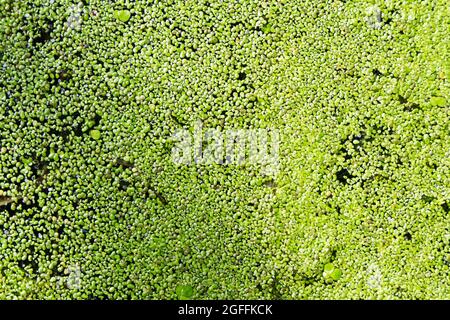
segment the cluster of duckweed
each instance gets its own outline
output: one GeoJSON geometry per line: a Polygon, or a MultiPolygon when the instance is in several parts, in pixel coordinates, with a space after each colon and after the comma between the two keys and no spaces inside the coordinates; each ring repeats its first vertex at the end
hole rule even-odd
{"type": "Polygon", "coordinates": [[[407,1],[351,1],[329,0],[305,1],[220,1],[210,0],[130,1],[0,0],[0,298],[125,299],[181,299],[418,298],[450,298],[450,202],[449,9],[445,0],[407,1]],[[280,173],[269,177],[258,165],[178,165],[171,160],[172,134],[179,128],[191,129],[199,119],[205,128],[232,129],[267,128],[281,131],[280,173]]]}

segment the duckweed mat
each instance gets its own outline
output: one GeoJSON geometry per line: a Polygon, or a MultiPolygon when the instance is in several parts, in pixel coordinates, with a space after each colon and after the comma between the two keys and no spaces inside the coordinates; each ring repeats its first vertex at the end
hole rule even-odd
{"type": "Polygon", "coordinates": [[[450,8],[446,0],[352,1],[326,0],[231,1],[203,0],[134,1],[0,0],[0,299],[450,299],[450,178],[449,51],[450,8]],[[193,135],[197,124],[223,132],[238,130],[260,130],[279,134],[275,171],[257,163],[175,162],[173,156],[177,129],[193,135]]]}

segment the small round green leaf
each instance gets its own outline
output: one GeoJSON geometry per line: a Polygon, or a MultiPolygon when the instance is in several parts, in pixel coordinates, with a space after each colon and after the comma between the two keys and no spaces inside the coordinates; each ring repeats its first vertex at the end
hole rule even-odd
{"type": "Polygon", "coordinates": [[[187,285],[178,285],[176,288],[176,293],[179,299],[190,299],[193,295],[193,289],[191,286],[187,285]]]}
{"type": "Polygon", "coordinates": [[[334,269],[331,274],[332,275],[330,275],[332,279],[336,281],[340,279],[342,275],[342,271],[339,269],[334,269]]]}
{"type": "Polygon", "coordinates": [[[131,17],[131,12],[128,10],[116,10],[115,13],[115,17],[119,20],[123,22],[127,22],[131,17]]]}
{"type": "Polygon", "coordinates": [[[332,263],[327,263],[324,267],[324,271],[327,272],[333,271],[334,269],[334,267],[332,263]]]}
{"type": "Polygon", "coordinates": [[[90,135],[93,139],[98,140],[99,140],[101,136],[101,132],[98,130],[91,130],[90,133],[90,135]]]}

